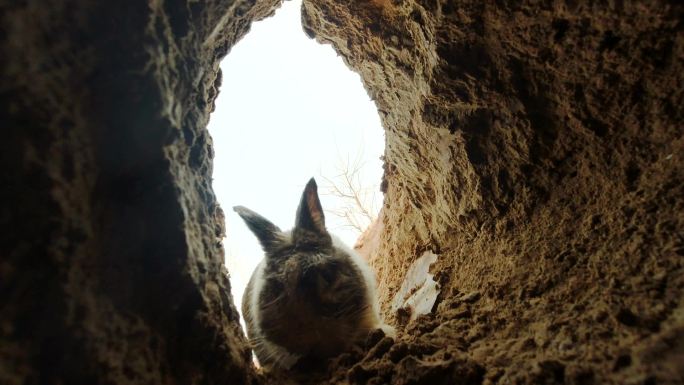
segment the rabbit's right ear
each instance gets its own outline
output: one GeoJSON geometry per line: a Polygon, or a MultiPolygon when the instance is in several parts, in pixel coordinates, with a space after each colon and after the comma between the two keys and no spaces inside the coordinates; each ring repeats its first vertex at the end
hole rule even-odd
{"type": "Polygon", "coordinates": [[[314,178],[311,178],[305,187],[297,211],[295,223],[295,229],[302,229],[319,234],[328,234],[325,225],[325,217],[317,191],[317,185],[314,178]]]}
{"type": "Polygon", "coordinates": [[[276,225],[257,213],[243,206],[236,206],[232,208],[245,222],[250,230],[252,231],[259,241],[264,251],[268,252],[274,248],[282,239],[282,232],[276,225]]]}

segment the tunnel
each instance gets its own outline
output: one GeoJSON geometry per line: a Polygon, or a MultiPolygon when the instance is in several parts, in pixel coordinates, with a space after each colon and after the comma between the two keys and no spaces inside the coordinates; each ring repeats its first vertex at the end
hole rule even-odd
{"type": "Polygon", "coordinates": [[[375,332],[364,343],[329,361],[325,371],[315,374],[265,373],[253,365],[252,353],[240,323],[221,244],[225,231],[223,209],[217,202],[210,183],[215,149],[206,127],[222,84],[219,64],[256,21],[274,15],[280,0],[176,0],[92,2],[79,0],[1,2],[0,64],[2,80],[0,91],[2,231],[0,246],[0,384],[295,384],[681,384],[684,380],[684,143],[684,63],[683,6],[675,1],[614,1],[602,3],[571,1],[371,0],[367,1],[303,0],[301,32],[322,44],[330,44],[349,68],[359,74],[380,115],[386,139],[381,190],[385,197],[380,217],[359,243],[377,276],[377,290],[383,317],[398,330],[394,339],[375,332]],[[425,311],[395,304],[410,270],[426,254],[433,258],[425,268],[434,284],[433,300],[425,311]]]}

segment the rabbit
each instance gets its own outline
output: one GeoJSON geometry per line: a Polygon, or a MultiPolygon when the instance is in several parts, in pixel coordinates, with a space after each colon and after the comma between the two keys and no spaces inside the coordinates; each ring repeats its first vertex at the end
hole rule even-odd
{"type": "Polygon", "coordinates": [[[394,337],[394,329],[382,322],[376,297],[374,275],[365,261],[355,252],[326,230],[324,215],[318,195],[316,182],[312,177],[304,189],[296,214],[295,227],[290,231],[284,232],[264,217],[242,206],[234,206],[234,211],[242,218],[261,244],[265,255],[252,274],[242,300],[242,310],[250,342],[261,367],[267,371],[275,369],[289,370],[303,358],[318,360],[334,357],[354,344],[363,340],[370,332],[380,329],[388,336],[394,337]]]}

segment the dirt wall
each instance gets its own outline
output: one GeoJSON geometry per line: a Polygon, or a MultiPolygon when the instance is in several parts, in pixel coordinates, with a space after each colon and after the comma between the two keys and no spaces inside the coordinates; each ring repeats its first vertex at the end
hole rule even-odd
{"type": "Polygon", "coordinates": [[[405,326],[398,342],[381,341],[370,353],[357,353],[363,361],[335,371],[335,381],[357,383],[593,383],[671,384],[684,382],[684,238],[684,142],[682,125],[684,36],[681,22],[684,8],[675,1],[608,2],[602,5],[571,1],[521,2],[411,0],[355,2],[304,0],[303,19],[306,34],[333,46],[351,68],[360,73],[369,95],[374,99],[386,130],[383,223],[379,248],[373,252],[386,314],[396,322],[403,321],[387,309],[390,300],[399,287],[409,264],[428,249],[440,255],[433,269],[443,288],[433,313],[405,326]]]}
{"type": "Polygon", "coordinates": [[[253,383],[255,379],[250,356],[230,294],[220,241],[224,222],[210,185],[212,149],[206,126],[220,80],[219,61],[248,30],[251,21],[269,15],[280,1],[65,1],[0,2],[0,124],[2,128],[0,188],[0,322],[0,384],[190,383],[253,383]]]}

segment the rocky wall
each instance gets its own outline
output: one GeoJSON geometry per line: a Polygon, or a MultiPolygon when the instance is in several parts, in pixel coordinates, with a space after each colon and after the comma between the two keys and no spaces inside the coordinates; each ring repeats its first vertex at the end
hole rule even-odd
{"type": "Polygon", "coordinates": [[[383,339],[331,368],[332,383],[465,383],[678,384],[684,381],[684,173],[682,120],[684,68],[683,7],[675,1],[590,2],[390,0],[360,1],[304,0],[302,14],[305,33],[319,41],[331,44],[351,68],[359,73],[380,114],[386,131],[383,222],[379,245],[373,253],[386,315],[403,328],[397,341],[383,339]],[[388,306],[410,263],[428,249],[440,255],[433,269],[442,289],[432,314],[407,323],[405,315],[391,313],[388,306]]]}
{"type": "Polygon", "coordinates": [[[223,218],[211,188],[212,148],[206,126],[220,82],[219,61],[248,30],[251,21],[270,15],[280,0],[242,1],[52,1],[0,1],[0,124],[2,128],[0,188],[0,384],[193,383],[254,383],[255,377],[249,352],[232,299],[220,241],[223,231],[223,218]]]}

